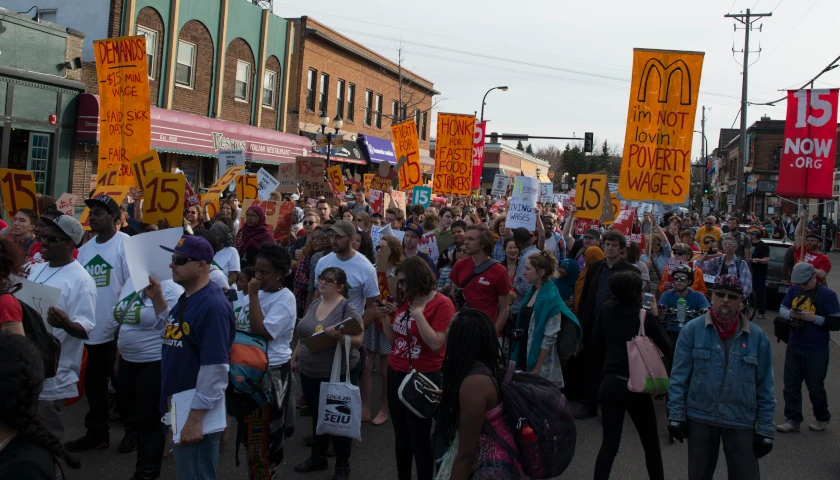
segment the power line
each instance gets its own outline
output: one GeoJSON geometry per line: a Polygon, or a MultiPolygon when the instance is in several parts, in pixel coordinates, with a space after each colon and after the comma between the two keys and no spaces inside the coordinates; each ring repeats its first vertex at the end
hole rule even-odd
{"type": "MultiPolygon", "coordinates": [[[[840,61],[840,56],[838,56],[823,69],[815,76],[811,79],[807,81],[799,88],[796,90],[801,90],[816,80],[825,73],[837,67],[837,62],[840,61]]],[[[778,99],[772,101],[761,103],[750,103],[750,105],[754,105],[759,106],[763,105],[770,106],[776,106],[774,104],[787,99],[787,95],[786,95],[778,99]]]]}
{"type": "Polygon", "coordinates": [[[803,15],[777,45],[772,48],[769,53],[771,53],[776,50],[779,46],[783,44],[788,37],[798,26],[802,21],[819,1],[820,0],[815,0],[814,2],[803,15]]]}
{"type": "Polygon", "coordinates": [[[775,11],[781,4],[784,0],[780,0],[776,6],[771,10],[771,13],[775,12],[775,11]]]}

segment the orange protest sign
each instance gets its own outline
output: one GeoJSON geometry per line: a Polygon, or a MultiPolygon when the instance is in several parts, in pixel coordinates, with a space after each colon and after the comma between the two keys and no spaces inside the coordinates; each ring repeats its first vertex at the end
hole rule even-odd
{"type": "Polygon", "coordinates": [[[419,146],[416,123],[412,120],[408,120],[401,123],[391,126],[392,135],[395,154],[398,159],[405,157],[406,161],[402,165],[398,171],[399,185],[400,190],[410,190],[415,186],[422,186],[422,178],[419,151],[419,146]]]}
{"type": "Polygon", "coordinates": [[[178,174],[154,171],[150,171],[145,174],[146,184],[142,187],[144,191],[143,214],[143,222],[149,224],[155,224],[160,220],[166,219],[170,226],[177,226],[182,223],[186,176],[178,174]]]}
{"type": "Polygon", "coordinates": [[[199,195],[200,207],[206,199],[209,202],[205,205],[208,215],[208,217],[212,219],[216,217],[220,208],[220,203],[218,195],[212,200],[207,198],[207,194],[199,195]]]}
{"type": "Polygon", "coordinates": [[[120,166],[116,165],[118,166],[104,167],[104,166],[99,168],[97,173],[96,188],[101,188],[101,187],[117,185],[118,181],[120,166]]]}
{"type": "Polygon", "coordinates": [[[9,218],[13,217],[19,210],[25,208],[37,211],[37,192],[35,184],[33,172],[6,168],[0,168],[0,190],[5,201],[5,205],[6,213],[9,218]]]}
{"type": "Polygon", "coordinates": [[[245,213],[251,206],[255,204],[261,207],[264,211],[266,224],[272,227],[272,229],[278,224],[280,217],[280,204],[284,202],[268,201],[260,201],[259,199],[243,200],[240,215],[240,224],[244,226],[245,220],[245,213]]]}
{"type": "Polygon", "coordinates": [[[159,158],[156,150],[151,150],[130,159],[131,170],[135,178],[136,184],[142,190],[147,183],[147,173],[152,171],[161,172],[162,170],[159,158]]]}
{"type": "Polygon", "coordinates": [[[136,36],[111,38],[93,41],[94,46],[100,99],[100,126],[99,165],[108,167],[119,166],[118,185],[135,185],[135,180],[130,165],[130,159],[149,151],[151,138],[150,117],[150,99],[146,51],[146,36],[136,36]]]}
{"type": "Polygon", "coordinates": [[[618,196],[625,201],[640,201],[667,204],[687,204],[689,197],[692,140],[704,53],[634,49],[632,78],[622,164],[618,188],[618,196]]]}
{"type": "Polygon", "coordinates": [[[600,220],[603,208],[605,200],[609,200],[608,188],[606,175],[592,174],[579,174],[577,178],[575,201],[575,217],[579,218],[600,220]]]}
{"type": "Polygon", "coordinates": [[[235,166],[228,169],[208,190],[202,197],[202,203],[207,203],[218,199],[222,192],[229,187],[230,183],[234,181],[236,176],[246,167],[242,166],[235,166]]]}
{"type": "Polygon", "coordinates": [[[363,183],[365,191],[370,191],[372,182],[375,175],[373,174],[364,174],[363,177],[363,183]]]}
{"type": "MultiPolygon", "coordinates": [[[[118,204],[122,204],[125,198],[128,194],[132,186],[124,185],[112,185],[110,186],[97,187],[97,188],[92,195],[91,198],[95,198],[101,195],[106,195],[110,197],[118,204]]],[[[79,220],[82,225],[84,230],[90,230],[90,227],[88,223],[88,219],[90,211],[90,207],[86,207],[81,215],[79,220]]]]}
{"type": "Polygon", "coordinates": [[[472,180],[472,150],[475,127],[475,116],[467,115],[439,113],[437,119],[437,132],[433,193],[438,194],[469,195],[471,190],[472,180]]]}
{"type": "Polygon", "coordinates": [[[332,181],[335,186],[337,192],[342,193],[346,191],[346,186],[342,175],[340,166],[335,165],[327,169],[327,173],[328,177],[332,181]]]}
{"type": "Polygon", "coordinates": [[[257,175],[255,174],[246,174],[236,176],[236,192],[241,202],[247,199],[257,199],[259,193],[257,175]]]}

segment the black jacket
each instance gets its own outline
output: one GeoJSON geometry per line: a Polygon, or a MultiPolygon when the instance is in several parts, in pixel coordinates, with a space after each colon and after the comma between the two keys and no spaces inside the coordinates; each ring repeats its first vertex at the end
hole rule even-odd
{"type": "MultiPolygon", "coordinates": [[[[581,325],[584,335],[584,343],[586,343],[592,331],[596,309],[595,300],[598,283],[602,267],[606,260],[599,260],[591,264],[587,268],[580,300],[578,306],[578,311],[575,313],[581,325]]],[[[616,271],[632,270],[638,272],[635,266],[623,260],[619,260],[612,268],[616,271]]]]}
{"type": "MultiPolygon", "coordinates": [[[[625,377],[629,376],[629,366],[627,354],[627,342],[638,334],[640,325],[639,313],[642,308],[641,302],[630,304],[622,304],[612,298],[598,308],[591,337],[590,346],[596,350],[598,360],[603,359],[603,372],[625,377]]],[[[659,348],[665,357],[662,361],[669,366],[673,353],[673,347],[661,324],[651,312],[647,310],[645,320],[645,335],[651,339],[659,348]]]]}

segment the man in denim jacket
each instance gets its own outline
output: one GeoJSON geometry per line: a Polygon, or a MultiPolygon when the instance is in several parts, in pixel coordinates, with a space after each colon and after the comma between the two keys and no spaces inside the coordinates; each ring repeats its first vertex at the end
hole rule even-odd
{"type": "Polygon", "coordinates": [[[712,309],[704,316],[691,320],[680,332],[675,349],[668,403],[669,430],[673,437],[681,441],[688,437],[688,476],[690,480],[712,480],[717,462],[720,442],[723,441],[729,478],[744,480],[759,479],[758,459],[769,453],[773,446],[775,402],[771,346],[764,332],[741,315],[739,309],[743,300],[743,287],[738,277],[726,274],[718,277],[715,282],[712,309]]]}

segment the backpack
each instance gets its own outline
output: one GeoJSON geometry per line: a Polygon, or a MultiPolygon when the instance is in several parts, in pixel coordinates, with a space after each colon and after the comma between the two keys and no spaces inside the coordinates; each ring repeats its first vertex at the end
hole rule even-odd
{"type": "Polygon", "coordinates": [[[257,407],[262,407],[270,402],[271,381],[268,374],[269,364],[267,351],[268,343],[263,336],[237,330],[231,349],[229,364],[229,385],[234,393],[241,394],[253,400],[257,407]]]}
{"type": "MultiPolygon", "coordinates": [[[[24,330],[25,336],[33,342],[39,351],[44,365],[44,378],[51,378],[56,375],[61,351],[61,345],[58,339],[47,330],[43,317],[34,309],[26,303],[15,297],[22,309],[22,325],[24,330]]],[[[13,295],[22,288],[22,284],[17,284],[3,294],[13,295]]]]}
{"type": "MultiPolygon", "coordinates": [[[[485,422],[483,426],[483,432],[504,448],[510,456],[518,461],[522,466],[526,475],[535,479],[553,478],[562,474],[572,461],[575,452],[576,438],[576,427],[567,400],[558,386],[536,374],[515,371],[515,363],[510,361],[504,380],[499,386],[500,398],[503,404],[503,417],[517,445],[515,450],[501,437],[489,423],[485,422]],[[521,433],[525,426],[530,426],[536,435],[536,442],[524,442],[521,433]]],[[[484,373],[493,376],[487,368],[484,373]]]]}

